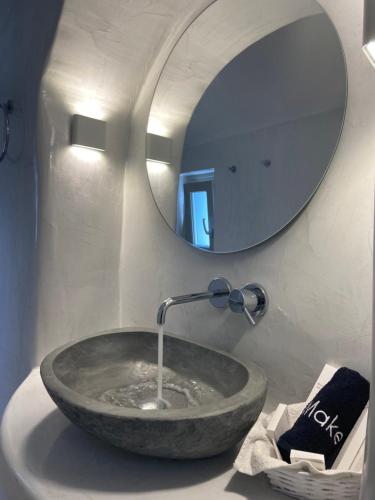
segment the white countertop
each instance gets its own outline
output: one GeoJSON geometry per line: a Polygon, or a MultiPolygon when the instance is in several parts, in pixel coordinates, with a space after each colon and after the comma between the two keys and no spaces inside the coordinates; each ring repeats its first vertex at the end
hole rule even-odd
{"type": "Polygon", "coordinates": [[[288,498],[271,490],[264,475],[253,478],[235,472],[232,466],[235,456],[233,451],[215,458],[191,461],[172,461],[139,456],[116,449],[86,434],[71,424],[57,409],[45,390],[39,375],[39,369],[34,369],[13,396],[5,412],[1,427],[1,446],[2,452],[1,475],[9,500],[104,500],[121,499],[183,500],[193,498],[197,500],[237,500],[241,499],[258,500],[279,500],[288,498]]]}

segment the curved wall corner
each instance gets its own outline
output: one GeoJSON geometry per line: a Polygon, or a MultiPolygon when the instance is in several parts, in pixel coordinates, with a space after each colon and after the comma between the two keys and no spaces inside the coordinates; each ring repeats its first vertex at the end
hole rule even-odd
{"type": "Polygon", "coordinates": [[[0,0],[0,50],[3,58],[0,67],[0,98],[2,102],[12,98],[14,102],[14,112],[11,118],[11,135],[8,155],[0,165],[0,350],[0,414],[17,385],[22,381],[32,366],[32,353],[35,336],[35,304],[37,244],[38,177],[39,173],[36,155],[36,120],[38,93],[41,79],[62,8],[63,0],[17,0],[0,0]]]}
{"type": "MultiPolygon", "coordinates": [[[[122,237],[123,199],[131,118],[134,105],[147,74],[176,21],[189,15],[201,0],[179,0],[178,4],[162,0],[147,2],[119,2],[115,0],[90,0],[90,15],[87,11],[87,2],[65,0],[63,10],[47,70],[44,75],[39,98],[38,133],[38,147],[40,174],[39,187],[39,210],[38,287],[36,295],[36,334],[33,357],[34,367],[50,351],[60,345],[86,335],[132,323],[130,318],[121,318],[121,292],[120,277],[127,282],[127,277],[119,274],[121,245],[127,237],[126,232],[122,237]],[[107,150],[103,153],[70,146],[69,134],[71,117],[74,113],[105,120],[107,124],[107,150]]],[[[128,215],[136,221],[141,208],[136,199],[128,215]]]]}
{"type": "Polygon", "coordinates": [[[102,152],[71,146],[69,134],[71,117],[75,111],[69,96],[61,92],[55,81],[49,80],[48,70],[42,82],[39,104],[38,127],[38,146],[40,170],[39,213],[38,285],[36,311],[36,337],[34,355],[34,366],[39,365],[42,358],[57,346],[85,335],[119,326],[119,280],[118,275],[121,237],[122,202],[127,135],[127,123],[122,116],[111,115],[107,120],[107,152],[102,152]]]}

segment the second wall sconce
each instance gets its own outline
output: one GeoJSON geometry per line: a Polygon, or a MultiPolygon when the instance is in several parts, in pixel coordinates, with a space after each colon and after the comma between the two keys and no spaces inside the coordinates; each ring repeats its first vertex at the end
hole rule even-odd
{"type": "Polygon", "coordinates": [[[146,159],[152,162],[167,164],[171,164],[172,160],[172,139],[165,137],[160,136],[155,134],[147,133],[146,144],[146,159]]]}
{"type": "Polygon", "coordinates": [[[73,115],[71,125],[71,145],[102,151],[106,151],[106,122],[80,115],[73,115]]]}

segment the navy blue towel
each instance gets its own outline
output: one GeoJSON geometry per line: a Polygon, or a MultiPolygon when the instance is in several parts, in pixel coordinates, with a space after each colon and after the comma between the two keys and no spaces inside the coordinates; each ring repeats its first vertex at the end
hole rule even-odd
{"type": "Polygon", "coordinates": [[[290,453],[292,449],[309,452],[323,454],[325,458],[326,469],[331,468],[345,440],[368,402],[369,396],[369,382],[358,373],[347,368],[339,368],[331,379],[318,393],[315,397],[305,408],[293,427],[280,437],[277,444],[284,461],[290,462],[290,453]]]}

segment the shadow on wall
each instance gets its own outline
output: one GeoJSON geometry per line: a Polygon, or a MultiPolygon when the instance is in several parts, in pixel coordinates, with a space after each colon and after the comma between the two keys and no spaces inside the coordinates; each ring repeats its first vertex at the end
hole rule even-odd
{"type": "Polygon", "coordinates": [[[0,361],[0,414],[9,397],[30,369],[30,352],[34,339],[34,309],[36,274],[38,168],[35,161],[36,123],[37,104],[40,81],[54,36],[63,5],[63,0],[36,0],[32,2],[25,0],[0,0],[0,51],[2,55],[2,62],[0,68],[0,101],[13,100],[15,109],[11,119],[12,130],[8,155],[0,165],[0,313],[1,320],[0,331],[0,348],[2,355],[0,361]]]}

